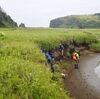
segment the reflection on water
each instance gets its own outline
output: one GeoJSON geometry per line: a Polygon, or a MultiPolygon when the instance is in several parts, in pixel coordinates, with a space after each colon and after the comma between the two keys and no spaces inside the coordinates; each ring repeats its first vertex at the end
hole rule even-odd
{"type": "Polygon", "coordinates": [[[95,68],[95,72],[100,78],[100,64],[98,64],[99,65],[95,68]]]}

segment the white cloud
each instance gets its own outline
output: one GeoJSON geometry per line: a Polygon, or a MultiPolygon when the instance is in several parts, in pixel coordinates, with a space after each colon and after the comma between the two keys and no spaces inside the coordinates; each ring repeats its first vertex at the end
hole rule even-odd
{"type": "Polygon", "coordinates": [[[83,14],[96,13],[100,11],[100,1],[98,0],[0,0],[0,4],[3,9],[16,21],[19,22],[17,23],[23,22],[28,26],[49,26],[49,24],[50,20],[57,17],[69,15],[74,14],[83,14]]]}

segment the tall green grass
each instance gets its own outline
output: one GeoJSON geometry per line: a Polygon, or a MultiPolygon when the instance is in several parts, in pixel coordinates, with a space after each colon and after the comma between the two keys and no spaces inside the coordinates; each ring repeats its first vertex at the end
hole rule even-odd
{"type": "Polygon", "coordinates": [[[3,32],[5,35],[2,40],[2,37],[0,37],[0,99],[69,99],[69,96],[68,96],[63,88],[63,84],[60,78],[60,81],[53,81],[52,78],[52,74],[50,71],[49,64],[48,66],[45,58],[40,49],[41,47],[46,49],[47,50],[57,48],[59,45],[60,41],[64,41],[68,42],[74,39],[78,44],[80,44],[84,42],[91,44],[94,43],[95,45],[98,41],[94,34],[92,35],[91,36],[85,33],[84,34],[82,30],[77,30],[57,29],[44,29],[40,28],[20,29],[5,29],[7,28],[3,29],[4,28],[0,29],[0,32],[3,32]]]}
{"type": "Polygon", "coordinates": [[[91,46],[91,48],[96,52],[100,52],[100,42],[96,44],[94,42],[91,46]]]}
{"type": "Polygon", "coordinates": [[[29,28],[29,32],[28,34],[28,30],[22,30],[24,29],[18,30],[20,29],[14,30],[10,29],[4,30],[3,29],[0,31],[4,31],[6,38],[0,40],[0,99],[69,99],[69,98],[65,93],[64,89],[61,90],[62,86],[57,82],[52,80],[52,73],[51,73],[48,65],[46,65],[46,60],[44,56],[41,52],[37,44],[34,43],[34,38],[35,34],[32,34],[31,30],[29,28]]]}

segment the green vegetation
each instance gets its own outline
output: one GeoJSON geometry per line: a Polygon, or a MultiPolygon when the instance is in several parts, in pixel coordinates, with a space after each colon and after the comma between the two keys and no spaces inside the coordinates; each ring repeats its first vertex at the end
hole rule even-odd
{"type": "MultiPolygon", "coordinates": [[[[67,93],[69,93],[64,90],[63,85],[63,83],[60,77],[60,75],[59,73],[57,74],[59,78],[58,79],[57,81],[52,80],[52,75],[53,75],[50,71],[50,69],[43,54],[41,53],[40,48],[42,47],[46,49],[46,50],[53,49],[57,48],[61,40],[67,42],[68,42],[74,39],[79,45],[85,42],[86,44],[90,44],[91,46],[95,46],[91,44],[95,44],[95,45],[99,43],[99,41],[94,33],[90,35],[88,33],[84,33],[84,30],[75,30],[59,29],[44,29],[40,28],[20,29],[13,28],[9,29],[5,28],[6,29],[2,28],[0,29],[0,33],[4,33],[4,35],[0,34],[0,99],[70,99],[67,93]],[[3,36],[3,40],[2,38],[3,36]]],[[[59,67],[56,65],[57,70],[59,71],[59,67]]],[[[93,31],[91,30],[85,30],[86,31],[93,31]]],[[[65,63],[64,67],[67,66],[65,63]]]]}
{"type": "Polygon", "coordinates": [[[96,44],[92,44],[91,46],[92,50],[93,48],[95,52],[100,52],[100,42],[96,44]]]}
{"type": "Polygon", "coordinates": [[[98,13],[99,14],[89,15],[73,15],[59,18],[52,20],[51,19],[50,26],[50,27],[57,28],[100,28],[100,14],[98,13]]]}

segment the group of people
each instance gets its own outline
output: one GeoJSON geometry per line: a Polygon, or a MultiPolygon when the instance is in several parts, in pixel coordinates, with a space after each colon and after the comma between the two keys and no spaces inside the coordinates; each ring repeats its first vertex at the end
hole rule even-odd
{"type": "Polygon", "coordinates": [[[76,50],[73,43],[73,45],[66,45],[62,43],[60,43],[59,48],[61,55],[61,56],[63,59],[65,55],[63,54],[66,52],[66,48],[69,53],[69,58],[73,61],[75,68],[78,68],[78,65],[80,56],[80,52],[77,48],[76,50]]]}
{"type": "MultiPolygon", "coordinates": [[[[59,45],[59,50],[58,48],[60,55],[61,59],[65,59],[63,58],[67,56],[65,56],[66,48],[67,47],[68,47],[67,50],[68,51],[70,55],[69,56],[72,61],[73,61],[75,68],[78,68],[79,59],[80,57],[80,52],[79,51],[74,48],[76,47],[65,45],[65,44],[61,42],[59,45]]],[[[55,56],[53,52],[52,51],[48,51],[42,50],[43,54],[44,53],[48,63],[50,64],[51,70],[53,73],[55,71],[54,66],[55,56]]]]}

